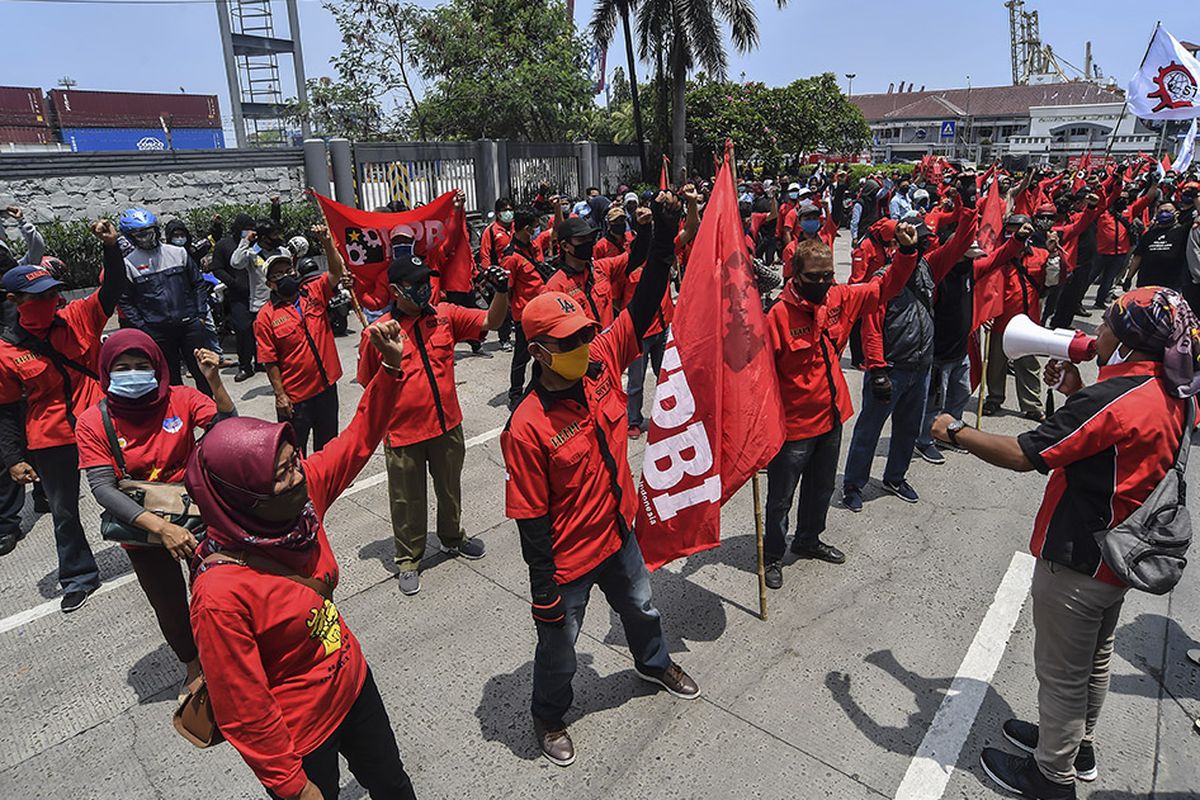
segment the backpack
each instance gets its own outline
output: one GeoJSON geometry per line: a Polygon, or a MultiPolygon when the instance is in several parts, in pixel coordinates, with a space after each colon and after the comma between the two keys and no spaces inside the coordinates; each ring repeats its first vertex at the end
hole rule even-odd
{"type": "Polygon", "coordinates": [[[1190,515],[1187,507],[1185,474],[1195,416],[1195,401],[1188,397],[1186,418],[1180,445],[1174,464],[1140,507],[1112,529],[1097,531],[1095,537],[1104,561],[1120,579],[1133,588],[1158,595],[1169,593],[1178,582],[1187,563],[1186,554],[1192,538],[1190,515]]]}

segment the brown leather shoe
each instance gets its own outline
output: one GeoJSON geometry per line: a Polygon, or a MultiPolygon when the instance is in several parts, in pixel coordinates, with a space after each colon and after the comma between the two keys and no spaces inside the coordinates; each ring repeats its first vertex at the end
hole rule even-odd
{"type": "Polygon", "coordinates": [[[564,725],[549,723],[534,717],[534,730],[539,742],[542,754],[546,759],[559,766],[565,767],[571,765],[575,759],[575,752],[573,742],[564,725]]]}
{"type": "Polygon", "coordinates": [[[665,688],[669,693],[679,698],[691,700],[700,697],[700,689],[694,680],[677,664],[672,663],[667,669],[656,673],[651,673],[635,670],[642,679],[665,688]]]}

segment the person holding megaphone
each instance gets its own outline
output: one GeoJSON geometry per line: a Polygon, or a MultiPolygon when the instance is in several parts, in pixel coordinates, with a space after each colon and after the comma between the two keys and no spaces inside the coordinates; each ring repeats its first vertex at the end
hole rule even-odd
{"type": "MultiPolygon", "coordinates": [[[[1030,549],[1037,560],[1032,584],[1035,669],[1039,683],[1037,724],[1008,719],[1001,732],[1022,755],[985,747],[980,758],[986,774],[999,785],[1022,796],[1055,800],[1076,797],[1074,781],[1096,779],[1095,727],[1107,691],[1115,628],[1125,594],[1131,585],[1153,592],[1167,591],[1173,582],[1155,572],[1158,583],[1144,581],[1145,555],[1161,557],[1163,539],[1142,539],[1135,559],[1126,548],[1130,525],[1154,528],[1155,535],[1176,522],[1159,520],[1168,472],[1183,461],[1195,416],[1189,407],[1200,390],[1200,322],[1179,293],[1162,287],[1143,287],[1123,295],[1108,307],[1093,346],[1100,368],[1098,382],[1086,387],[1072,360],[1085,358],[1092,343],[1083,334],[1043,329],[1026,320],[1005,336],[1005,347],[1057,356],[1045,369],[1046,382],[1068,397],[1064,405],[1035,429],[1012,438],[968,428],[948,414],[940,415],[931,426],[934,438],[962,448],[990,464],[1020,472],[1035,470],[1051,474],[1034,523],[1030,549]],[[1151,516],[1128,519],[1145,504],[1151,516]]],[[[1177,539],[1184,549],[1191,530],[1186,517],[1179,517],[1177,539]]]]}

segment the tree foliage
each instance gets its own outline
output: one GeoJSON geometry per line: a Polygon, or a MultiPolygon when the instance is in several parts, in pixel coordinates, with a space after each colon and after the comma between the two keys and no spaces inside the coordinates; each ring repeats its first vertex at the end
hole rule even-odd
{"type": "Polygon", "coordinates": [[[325,138],[334,137],[344,137],[356,141],[367,141],[382,138],[387,132],[389,125],[380,106],[367,86],[357,81],[350,83],[336,82],[327,77],[307,81],[307,100],[303,103],[293,101],[287,104],[285,113],[288,120],[297,123],[307,119],[314,136],[325,138]]]}
{"type": "Polygon", "coordinates": [[[409,53],[430,90],[416,106],[431,138],[458,139],[494,138],[533,141],[570,141],[589,135],[596,116],[593,103],[594,85],[589,75],[585,44],[574,29],[561,1],[527,3],[516,0],[452,0],[444,5],[415,13],[409,53]]]}

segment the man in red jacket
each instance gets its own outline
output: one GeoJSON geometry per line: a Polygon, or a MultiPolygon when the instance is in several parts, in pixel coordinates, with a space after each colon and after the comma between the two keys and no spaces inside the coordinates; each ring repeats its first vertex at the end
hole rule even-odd
{"type": "Polygon", "coordinates": [[[860,284],[834,285],[833,251],[818,239],[800,242],[793,257],[793,277],[766,317],[779,380],[786,424],[786,440],[778,455],[769,463],[764,557],[767,563],[767,587],[780,588],[788,517],[798,486],[803,478],[796,533],[791,549],[796,555],[841,564],[846,558],[840,550],[820,540],[834,486],[843,427],[853,413],[849,390],[839,362],[856,320],[898,295],[917,264],[916,231],[910,224],[896,226],[901,250],[889,270],[860,284]]]}
{"type": "Polygon", "coordinates": [[[608,327],[614,321],[618,303],[623,294],[627,275],[639,268],[645,260],[650,238],[641,229],[649,221],[651,211],[641,206],[635,213],[635,238],[629,250],[618,255],[602,259],[594,258],[594,249],[598,231],[586,220],[579,217],[571,217],[555,225],[555,237],[560,244],[561,259],[556,263],[557,269],[546,282],[545,291],[562,292],[578,301],[602,327],[608,327]]]}
{"type": "Polygon", "coordinates": [[[515,342],[510,372],[510,386],[508,394],[509,411],[514,410],[524,393],[527,368],[530,362],[528,343],[521,326],[524,309],[532,299],[540,294],[544,289],[546,268],[540,252],[533,242],[533,234],[538,218],[534,209],[524,206],[514,211],[512,238],[504,252],[501,265],[509,275],[510,295],[510,313],[515,327],[515,342]]]}

